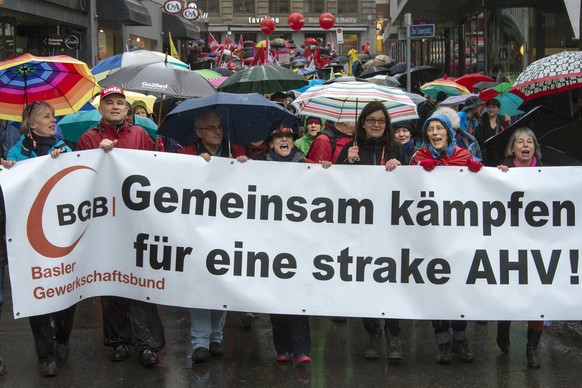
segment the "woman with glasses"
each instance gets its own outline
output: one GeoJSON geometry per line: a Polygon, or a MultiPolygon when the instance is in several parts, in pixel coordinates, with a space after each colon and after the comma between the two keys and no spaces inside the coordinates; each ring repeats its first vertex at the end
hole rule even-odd
{"type": "MultiPolygon", "coordinates": [[[[2,160],[2,165],[6,168],[12,167],[16,162],[40,156],[49,155],[55,159],[62,153],[72,151],[62,140],[58,140],[55,135],[56,118],[54,108],[46,102],[37,101],[30,104],[23,111],[21,127],[21,136],[17,143],[9,150],[7,161],[2,160]]],[[[48,377],[55,376],[57,371],[56,361],[65,362],[69,354],[69,340],[72,329],[76,308],[76,304],[62,311],[30,317],[29,321],[32,331],[40,367],[41,376],[48,377]]]]}
{"type": "MultiPolygon", "coordinates": [[[[338,162],[342,164],[365,165],[372,165],[383,166],[386,170],[391,171],[405,162],[405,153],[402,144],[395,140],[388,112],[382,102],[371,102],[364,107],[358,119],[355,134],[355,139],[344,146],[338,158],[338,162]]],[[[376,318],[362,318],[363,324],[369,336],[369,345],[363,356],[368,360],[380,359],[382,353],[382,333],[381,320],[376,318]]],[[[387,357],[389,361],[400,361],[403,355],[399,338],[400,331],[399,320],[395,319],[384,319],[384,325],[387,347],[387,357]]]]}

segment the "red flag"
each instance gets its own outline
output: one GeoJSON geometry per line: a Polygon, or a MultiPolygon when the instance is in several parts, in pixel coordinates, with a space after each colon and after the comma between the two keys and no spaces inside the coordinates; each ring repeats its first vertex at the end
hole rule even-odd
{"type": "Polygon", "coordinates": [[[215,39],[213,35],[209,32],[208,35],[208,45],[211,51],[214,52],[218,49],[219,45],[218,41],[215,39]]]}
{"type": "Polygon", "coordinates": [[[237,48],[242,51],[242,50],[244,46],[243,35],[241,34],[239,38],[238,45],[237,43],[237,48]]]}
{"type": "Polygon", "coordinates": [[[236,46],[234,42],[230,37],[230,35],[226,35],[226,37],[224,47],[225,50],[233,50],[236,46]]]}
{"type": "Polygon", "coordinates": [[[303,57],[307,59],[311,59],[312,56],[311,49],[308,45],[304,50],[303,57]]]}

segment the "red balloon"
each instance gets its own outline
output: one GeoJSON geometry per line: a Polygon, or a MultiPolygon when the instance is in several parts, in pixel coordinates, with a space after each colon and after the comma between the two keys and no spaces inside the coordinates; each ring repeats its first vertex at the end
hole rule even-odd
{"type": "Polygon", "coordinates": [[[273,19],[271,18],[264,18],[260,23],[260,28],[262,32],[266,35],[269,35],[273,33],[275,29],[275,23],[273,19]]]}
{"type": "Polygon", "coordinates": [[[301,29],[304,25],[304,18],[302,14],[296,12],[289,15],[288,20],[288,24],[291,29],[295,31],[301,30],[301,29]]]}
{"type": "Polygon", "coordinates": [[[322,13],[319,18],[319,23],[322,28],[327,30],[333,27],[335,20],[334,16],[330,13],[325,12],[327,13],[322,13]]]}

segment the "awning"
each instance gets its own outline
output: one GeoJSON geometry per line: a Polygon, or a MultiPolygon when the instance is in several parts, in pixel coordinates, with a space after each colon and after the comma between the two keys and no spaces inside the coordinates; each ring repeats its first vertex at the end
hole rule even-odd
{"type": "Polygon", "coordinates": [[[97,13],[102,20],[110,20],[125,23],[123,24],[134,26],[152,26],[152,22],[151,17],[147,9],[136,0],[100,0],[95,2],[97,3],[97,13]]]}
{"type": "Polygon", "coordinates": [[[199,34],[200,30],[199,26],[180,16],[176,16],[162,13],[162,28],[164,33],[171,32],[173,38],[182,39],[186,39],[190,40],[199,39],[200,35],[199,34]]]}

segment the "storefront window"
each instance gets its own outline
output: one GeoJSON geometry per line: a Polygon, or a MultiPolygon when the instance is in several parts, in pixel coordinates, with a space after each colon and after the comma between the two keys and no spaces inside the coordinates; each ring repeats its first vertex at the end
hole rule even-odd
{"type": "Polygon", "coordinates": [[[493,76],[506,77],[511,78],[520,73],[524,66],[524,55],[527,51],[529,31],[533,25],[532,20],[534,16],[529,8],[505,8],[492,10],[488,15],[487,20],[488,37],[487,52],[487,65],[489,74],[493,76]]]}
{"type": "Polygon", "coordinates": [[[255,14],[255,0],[234,0],[233,3],[233,10],[235,14],[255,14]]]}
{"type": "Polygon", "coordinates": [[[114,31],[104,30],[99,30],[98,36],[99,58],[98,56],[99,61],[114,55],[115,54],[114,35],[114,31]]]}
{"type": "Polygon", "coordinates": [[[15,44],[15,39],[14,26],[15,22],[14,19],[2,18],[0,21],[0,60],[4,60],[20,55],[24,53],[22,47],[19,54],[15,44]]]}
{"type": "Polygon", "coordinates": [[[219,1],[217,0],[196,0],[195,2],[198,8],[202,9],[204,12],[213,13],[219,13],[219,1]]]}
{"type": "Polygon", "coordinates": [[[342,45],[342,52],[345,56],[347,52],[352,49],[356,49],[357,51],[361,51],[361,47],[359,45],[359,39],[358,34],[346,34],[344,31],[344,42],[342,45]]]}
{"type": "Polygon", "coordinates": [[[338,14],[357,14],[358,12],[358,1],[356,0],[338,0],[338,14]]]}
{"type": "Polygon", "coordinates": [[[304,5],[303,12],[306,13],[319,13],[324,12],[325,6],[325,0],[306,0],[304,1],[304,5]]]}
{"type": "Polygon", "coordinates": [[[289,13],[290,7],[290,0],[269,0],[269,13],[273,14],[274,13],[289,13]]]}

